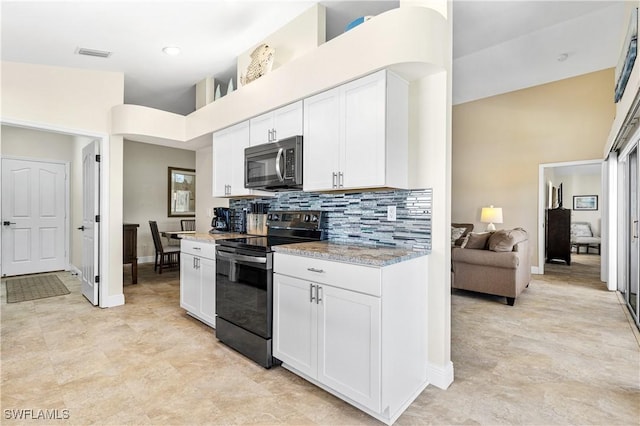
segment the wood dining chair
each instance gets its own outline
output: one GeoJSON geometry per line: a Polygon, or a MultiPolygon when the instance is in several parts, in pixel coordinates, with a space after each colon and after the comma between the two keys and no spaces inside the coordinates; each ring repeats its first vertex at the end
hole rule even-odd
{"type": "Polygon", "coordinates": [[[181,220],[181,230],[184,231],[195,231],[195,219],[185,219],[181,220]]]}
{"type": "Polygon", "coordinates": [[[155,256],[154,271],[158,270],[161,275],[163,268],[180,267],[180,246],[171,246],[163,247],[162,240],[157,225],[157,221],[149,221],[150,226],[155,248],[155,256]]]}

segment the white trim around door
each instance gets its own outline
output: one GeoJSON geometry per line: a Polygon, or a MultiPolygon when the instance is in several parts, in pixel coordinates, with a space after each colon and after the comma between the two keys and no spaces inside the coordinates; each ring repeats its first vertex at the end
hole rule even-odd
{"type": "MultiPolygon", "coordinates": [[[[545,169],[551,168],[575,166],[602,164],[602,160],[597,159],[595,160],[587,160],[564,162],[539,164],[539,176],[538,193],[539,197],[538,204],[538,251],[537,255],[538,263],[538,267],[532,267],[532,273],[537,274],[544,274],[546,238],[545,233],[545,222],[546,198],[547,194],[545,176],[545,169]]],[[[603,207],[603,214],[605,209],[603,207]]],[[[600,267],[603,268],[604,264],[600,267]]],[[[602,237],[606,237],[604,234],[602,237]]]]}
{"type": "Polygon", "coordinates": [[[110,191],[110,139],[108,134],[54,125],[47,123],[34,122],[4,117],[0,117],[0,125],[7,125],[24,128],[92,138],[99,140],[101,158],[100,205],[100,212],[101,222],[105,225],[100,228],[100,247],[99,252],[100,266],[99,306],[102,308],[117,306],[124,304],[124,296],[122,293],[114,295],[109,295],[109,289],[110,275],[109,268],[110,264],[109,260],[110,246],[109,231],[110,217],[109,213],[110,207],[110,201],[109,197],[110,191]]]}

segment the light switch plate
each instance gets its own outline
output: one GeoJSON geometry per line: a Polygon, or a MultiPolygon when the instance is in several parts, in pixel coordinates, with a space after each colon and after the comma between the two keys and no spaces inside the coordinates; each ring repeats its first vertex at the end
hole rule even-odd
{"type": "Polygon", "coordinates": [[[396,206],[388,206],[387,211],[387,220],[390,221],[396,221],[396,206]]]}

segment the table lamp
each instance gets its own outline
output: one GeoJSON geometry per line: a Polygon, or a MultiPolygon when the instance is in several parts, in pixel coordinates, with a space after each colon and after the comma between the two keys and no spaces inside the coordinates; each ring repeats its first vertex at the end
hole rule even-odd
{"type": "Polygon", "coordinates": [[[481,213],[481,223],[488,223],[486,230],[489,231],[495,231],[496,229],[494,223],[503,223],[503,219],[502,208],[496,207],[492,205],[489,207],[483,207],[481,213]]]}

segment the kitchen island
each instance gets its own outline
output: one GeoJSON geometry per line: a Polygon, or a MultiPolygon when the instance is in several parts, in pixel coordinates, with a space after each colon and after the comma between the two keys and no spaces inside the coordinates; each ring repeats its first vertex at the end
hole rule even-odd
{"type": "Polygon", "coordinates": [[[283,362],[282,366],[387,424],[392,424],[428,385],[427,341],[428,253],[396,248],[353,245],[324,241],[320,242],[281,245],[274,248],[274,294],[273,319],[274,341],[273,356],[283,362]]]}

